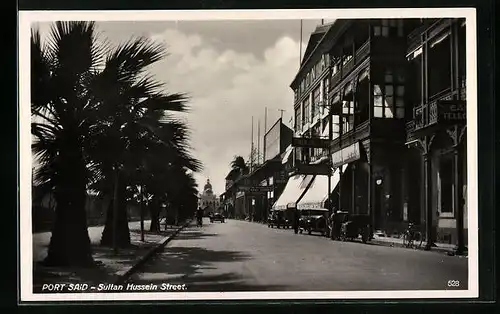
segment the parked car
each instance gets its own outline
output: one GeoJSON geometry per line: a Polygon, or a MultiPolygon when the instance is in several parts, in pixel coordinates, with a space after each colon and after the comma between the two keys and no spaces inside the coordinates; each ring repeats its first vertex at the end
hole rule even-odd
{"type": "Polygon", "coordinates": [[[371,231],[370,220],[370,215],[352,215],[343,212],[342,214],[340,235],[339,239],[342,241],[352,241],[361,237],[362,242],[365,243],[370,240],[373,239],[373,235],[371,231]]]}
{"type": "Polygon", "coordinates": [[[216,221],[219,221],[223,223],[225,222],[225,217],[220,213],[213,213],[210,217],[210,222],[212,223],[216,221]]]}
{"type": "Polygon", "coordinates": [[[272,228],[275,226],[278,228],[282,227],[285,228],[291,228],[291,225],[292,221],[285,216],[284,212],[279,210],[275,210],[270,213],[268,219],[268,227],[272,228]]]}
{"type": "Polygon", "coordinates": [[[320,208],[319,209],[301,210],[300,214],[301,216],[299,220],[299,232],[302,233],[306,230],[309,235],[313,232],[319,232],[323,235],[325,235],[327,231],[327,220],[328,210],[320,208]]]}

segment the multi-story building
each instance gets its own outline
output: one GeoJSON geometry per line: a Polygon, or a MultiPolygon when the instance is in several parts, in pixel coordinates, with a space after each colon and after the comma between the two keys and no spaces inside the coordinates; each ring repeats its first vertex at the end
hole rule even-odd
{"type": "Polygon", "coordinates": [[[319,206],[347,210],[353,215],[369,216],[373,229],[389,234],[402,232],[409,221],[415,222],[428,234],[438,240],[443,240],[436,236],[436,227],[443,231],[453,229],[452,219],[456,218],[461,202],[462,185],[466,164],[463,157],[466,148],[460,145],[463,136],[464,108],[462,100],[464,82],[465,54],[459,51],[465,49],[463,23],[458,20],[385,19],[369,20],[338,20],[333,23],[319,26],[311,35],[299,70],[291,85],[295,95],[295,137],[325,137],[331,139],[329,147],[298,145],[294,148],[296,174],[315,174],[315,178],[326,175],[323,160],[328,160],[330,166],[336,169],[329,189],[320,188],[331,193],[332,206],[323,203],[319,206]],[[324,169],[310,171],[311,164],[316,164],[324,169]],[[412,148],[416,142],[423,150],[423,154],[412,148]]]}
{"type": "Polygon", "coordinates": [[[465,234],[467,227],[467,154],[466,131],[466,28],[465,19],[427,19],[413,25],[413,29],[408,37],[407,55],[409,74],[413,88],[408,100],[410,109],[406,135],[409,149],[408,156],[412,163],[408,168],[408,184],[405,195],[410,203],[420,204],[420,218],[417,214],[412,219],[422,222],[426,222],[433,238],[440,242],[457,243],[459,252],[463,250],[467,242],[465,234]]]}
{"type": "Polygon", "coordinates": [[[264,159],[262,163],[258,163],[253,166],[251,172],[245,175],[240,176],[234,180],[231,178],[226,178],[226,190],[224,194],[224,204],[231,216],[238,218],[248,217],[251,220],[261,221],[265,220],[271,207],[276,201],[281,194],[287,181],[286,168],[281,161],[286,149],[290,146],[293,134],[293,131],[280,120],[279,118],[274,125],[268,130],[264,136],[264,159]]]}

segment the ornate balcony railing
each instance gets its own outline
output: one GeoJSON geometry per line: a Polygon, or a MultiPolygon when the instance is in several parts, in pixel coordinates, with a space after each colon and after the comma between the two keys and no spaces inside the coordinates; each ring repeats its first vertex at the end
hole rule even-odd
{"type": "Polygon", "coordinates": [[[466,107],[465,102],[462,96],[458,99],[453,100],[457,92],[451,92],[448,90],[437,95],[428,103],[419,106],[414,108],[412,121],[407,122],[406,129],[407,140],[411,140],[415,139],[416,135],[415,133],[435,125],[442,124],[453,124],[465,122],[466,116],[465,118],[466,107]]]}

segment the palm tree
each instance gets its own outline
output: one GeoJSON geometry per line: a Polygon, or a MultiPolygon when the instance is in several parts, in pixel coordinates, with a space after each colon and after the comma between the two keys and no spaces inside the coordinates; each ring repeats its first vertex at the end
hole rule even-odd
{"type": "Polygon", "coordinates": [[[96,100],[102,104],[102,123],[95,129],[93,152],[97,169],[97,181],[101,183],[101,192],[108,195],[111,200],[107,213],[107,218],[100,245],[111,245],[126,246],[130,244],[130,236],[128,228],[128,217],[125,209],[127,204],[125,194],[127,187],[137,183],[137,172],[144,172],[144,163],[150,162],[156,155],[161,156],[163,162],[171,163],[181,160],[180,168],[184,166],[196,171],[200,169],[200,163],[188,154],[188,145],[187,126],[170,116],[169,112],[187,112],[186,95],[177,93],[171,94],[165,92],[162,84],[154,80],[147,72],[148,67],[163,58],[166,54],[164,47],[156,44],[145,38],[136,38],[120,46],[107,58],[104,69],[96,80],[93,88],[96,100]],[[114,218],[115,212],[117,215],[115,232],[114,218]]]}
{"type": "Polygon", "coordinates": [[[231,169],[228,175],[233,181],[240,177],[240,176],[248,174],[249,170],[249,169],[243,157],[241,156],[235,156],[231,163],[230,162],[231,169]]]}
{"type": "Polygon", "coordinates": [[[93,264],[90,242],[87,229],[85,206],[87,185],[89,180],[88,159],[85,149],[88,145],[88,135],[94,124],[95,113],[98,106],[92,99],[88,88],[101,65],[102,47],[96,41],[94,22],[58,22],[52,27],[48,43],[43,45],[39,31],[31,31],[31,92],[32,132],[34,139],[32,146],[34,156],[41,165],[34,175],[35,184],[54,195],[55,203],[55,219],[45,264],[63,266],[93,264]]]}

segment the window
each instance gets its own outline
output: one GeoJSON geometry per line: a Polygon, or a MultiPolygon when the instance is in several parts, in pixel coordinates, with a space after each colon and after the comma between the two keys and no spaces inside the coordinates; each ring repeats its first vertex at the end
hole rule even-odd
{"type": "Polygon", "coordinates": [[[322,99],[323,103],[322,110],[321,112],[324,114],[328,110],[325,105],[327,104],[328,97],[329,91],[329,84],[330,80],[328,77],[324,79],[323,86],[323,95],[322,99]]]}
{"type": "Polygon", "coordinates": [[[397,36],[400,37],[404,37],[404,24],[402,19],[398,19],[397,22],[397,36]]]}
{"type": "Polygon", "coordinates": [[[352,58],[352,55],[345,55],[343,58],[343,65],[347,64],[352,58]]]}
{"type": "Polygon", "coordinates": [[[374,117],[383,118],[396,118],[400,119],[405,117],[405,79],[403,71],[399,70],[395,72],[389,69],[387,69],[384,76],[384,85],[374,85],[373,95],[374,97],[374,117]]]}
{"type": "Polygon", "coordinates": [[[295,130],[300,132],[302,124],[301,117],[301,106],[299,106],[299,107],[295,109],[295,130]]]}
{"type": "Polygon", "coordinates": [[[428,87],[429,97],[432,98],[451,87],[451,49],[449,32],[439,35],[435,39],[431,40],[429,47],[428,60],[428,69],[430,69],[428,76],[428,87]]]}
{"type": "Polygon", "coordinates": [[[308,96],[304,101],[303,105],[303,109],[302,116],[303,116],[302,125],[304,125],[309,122],[310,122],[310,101],[308,96]]]}
{"type": "Polygon", "coordinates": [[[422,80],[423,76],[422,69],[422,46],[408,56],[409,64],[409,70],[410,74],[409,76],[410,80],[409,85],[415,87],[411,89],[411,93],[409,98],[413,106],[416,107],[423,103],[423,99],[422,80]]]}
{"type": "Polygon", "coordinates": [[[438,179],[438,183],[440,187],[440,208],[441,213],[453,213],[453,193],[454,195],[453,186],[453,161],[451,156],[441,156],[439,164],[438,179]]]}
{"type": "Polygon", "coordinates": [[[394,36],[404,37],[404,34],[403,21],[399,19],[382,19],[380,23],[381,24],[375,24],[373,28],[373,32],[374,36],[379,37],[396,37],[394,36]]]}
{"type": "Polygon", "coordinates": [[[295,89],[294,92],[294,100],[296,101],[298,98],[298,89],[295,89]]]}
{"type": "Polygon", "coordinates": [[[270,186],[274,184],[274,177],[270,176],[272,177],[269,177],[269,181],[268,179],[269,183],[270,186]]]}
{"type": "Polygon", "coordinates": [[[458,72],[460,76],[460,84],[461,88],[465,88],[466,78],[466,28],[464,27],[460,27],[458,31],[458,72]]]}
{"type": "Polygon", "coordinates": [[[353,109],[354,111],[354,102],[352,101],[343,101],[343,133],[347,132],[352,129],[353,125],[354,115],[353,109]]]}
{"type": "Polygon", "coordinates": [[[310,84],[310,75],[311,74],[307,73],[306,78],[306,86],[307,88],[310,84]]]}
{"type": "Polygon", "coordinates": [[[321,91],[320,87],[317,87],[313,92],[312,111],[312,116],[314,117],[319,114],[320,110],[321,102],[320,96],[321,98],[321,91]]]}
{"type": "Polygon", "coordinates": [[[316,77],[316,68],[315,65],[311,71],[311,83],[314,82],[314,81],[316,77]]]}
{"type": "Polygon", "coordinates": [[[383,95],[381,89],[379,85],[374,85],[374,117],[378,117],[380,118],[384,117],[383,112],[383,95]]]}

